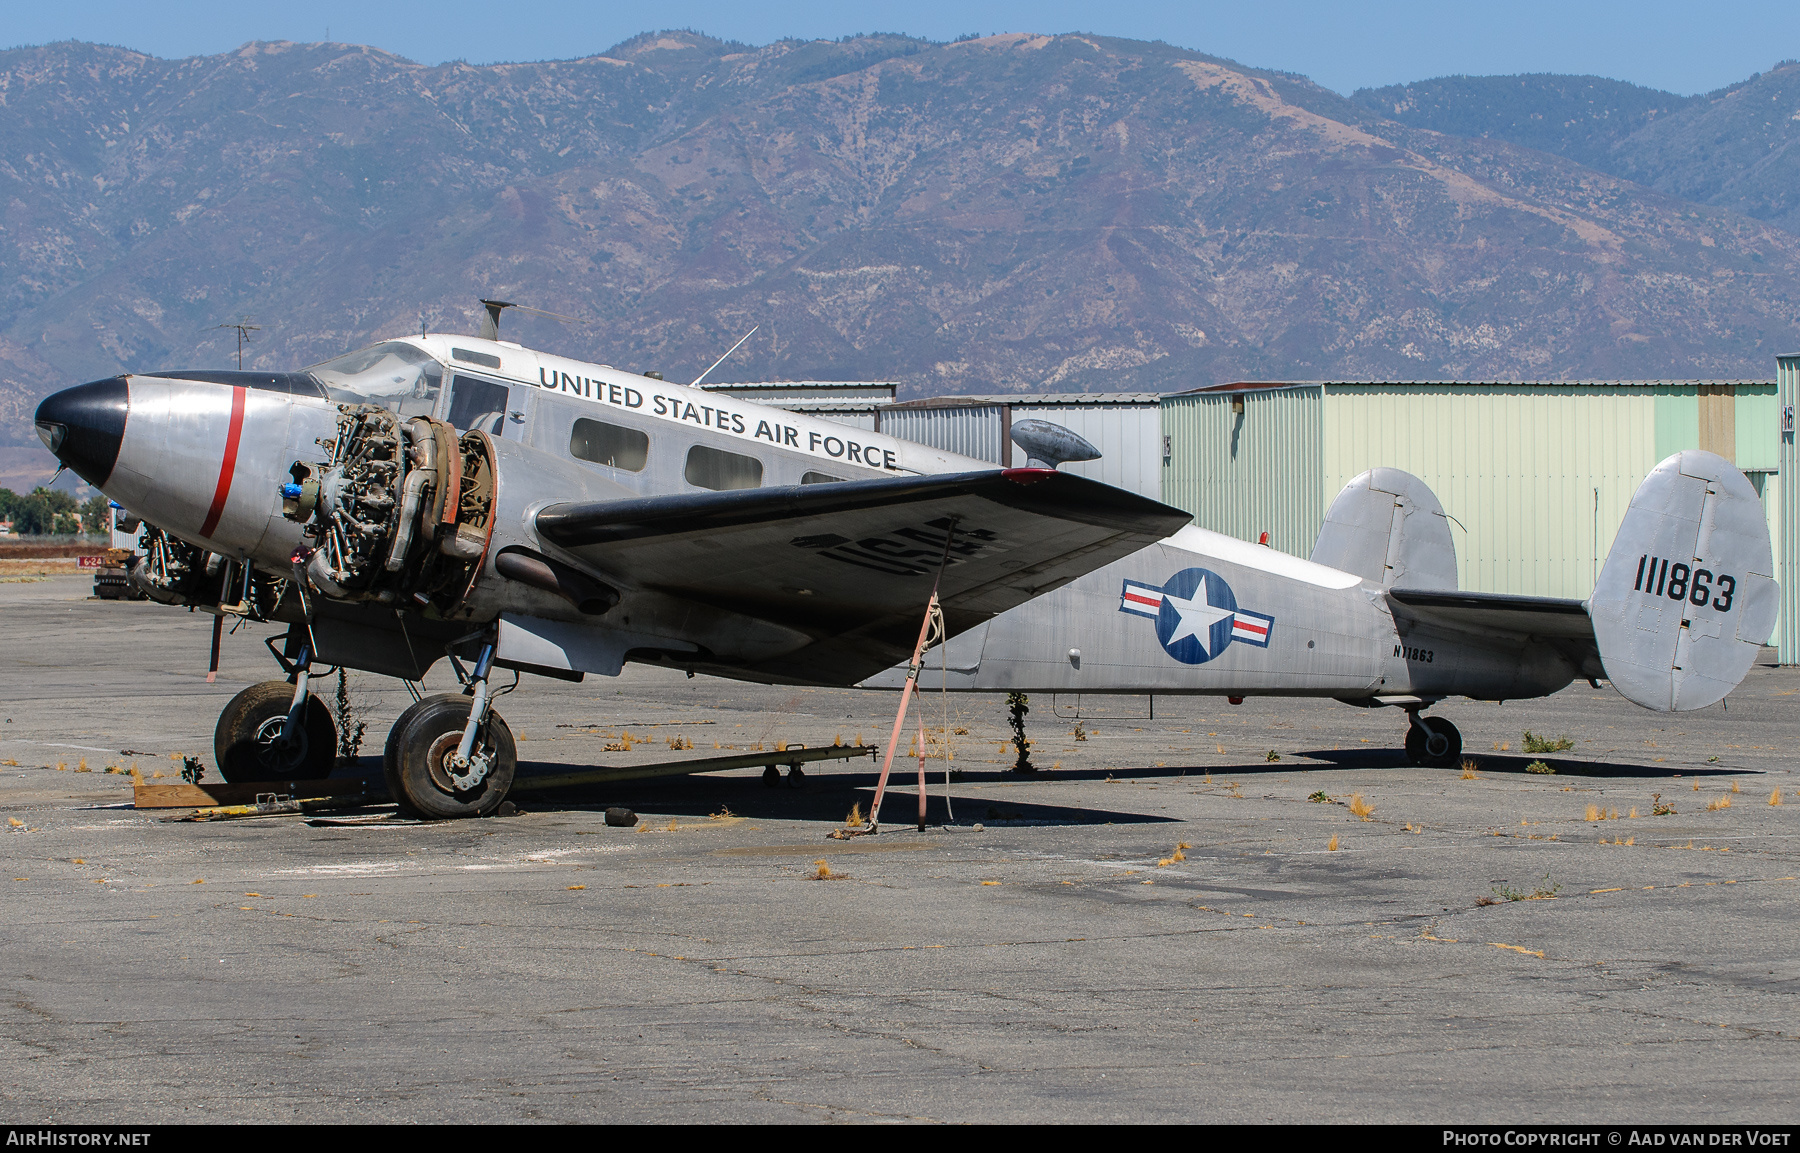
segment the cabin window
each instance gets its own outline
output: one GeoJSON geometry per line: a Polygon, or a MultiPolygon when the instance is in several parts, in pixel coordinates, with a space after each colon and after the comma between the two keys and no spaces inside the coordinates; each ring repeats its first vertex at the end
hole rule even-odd
{"type": "Polygon", "coordinates": [[[802,485],[837,483],[843,483],[845,479],[816,471],[807,471],[800,480],[802,485]]]}
{"type": "Polygon", "coordinates": [[[492,355],[454,347],[451,349],[453,359],[497,370],[502,367],[500,358],[492,355]]]}
{"type": "Polygon", "coordinates": [[[728,490],[756,488],[761,485],[763,466],[761,461],[755,458],[695,444],[689,450],[683,475],[688,483],[697,487],[714,490],[728,490]]]}
{"type": "Polygon", "coordinates": [[[574,458],[634,472],[641,471],[647,465],[648,435],[635,429],[583,418],[575,421],[572,428],[569,451],[574,458]]]}
{"type": "Polygon", "coordinates": [[[453,378],[453,382],[448,422],[458,430],[483,429],[492,433],[500,431],[509,398],[509,388],[493,382],[468,376],[458,375],[453,378]]]}

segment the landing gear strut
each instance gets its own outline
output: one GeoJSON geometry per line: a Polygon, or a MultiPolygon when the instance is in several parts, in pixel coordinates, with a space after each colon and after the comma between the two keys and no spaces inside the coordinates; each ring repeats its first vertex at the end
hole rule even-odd
{"type": "Polygon", "coordinates": [[[488,678],[493,656],[493,645],[484,646],[463,695],[444,694],[427,697],[410,706],[396,721],[386,743],[383,768],[388,791],[403,813],[426,820],[489,816],[498,810],[512,784],[517,767],[516,744],[505,719],[491,710],[488,678]]]}
{"type": "Polygon", "coordinates": [[[1409,726],[1405,739],[1405,752],[1410,763],[1438,767],[1454,767],[1460,759],[1463,744],[1461,734],[1453,723],[1442,717],[1420,717],[1417,710],[1408,710],[1409,726]]]}
{"type": "Polygon", "coordinates": [[[294,669],[294,682],[275,680],[255,684],[236,695],[223,710],[215,728],[215,758],[222,777],[229,783],[324,779],[335,764],[336,732],[328,708],[308,690],[311,657],[304,651],[294,669]]]}

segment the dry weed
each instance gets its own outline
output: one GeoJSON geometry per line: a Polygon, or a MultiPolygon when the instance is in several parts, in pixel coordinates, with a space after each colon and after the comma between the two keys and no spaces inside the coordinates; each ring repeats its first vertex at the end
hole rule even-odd
{"type": "Polygon", "coordinates": [[[1327,846],[1328,851],[1334,852],[1339,850],[1339,841],[1335,832],[1330,839],[1327,846]]]}
{"type": "Polygon", "coordinates": [[[1375,808],[1367,802],[1360,793],[1353,793],[1348,806],[1351,813],[1364,820],[1369,820],[1375,808]]]}
{"type": "Polygon", "coordinates": [[[1781,793],[1778,787],[1772,793],[1767,803],[1772,806],[1779,806],[1783,804],[1781,793]]]}
{"type": "Polygon", "coordinates": [[[1476,772],[1476,762],[1472,759],[1463,759],[1461,766],[1461,779],[1468,780],[1474,780],[1479,778],[1476,772]]]}
{"type": "Polygon", "coordinates": [[[1741,792],[1739,783],[1735,778],[1731,784],[1731,793],[1738,794],[1741,792]]]}
{"type": "Polygon", "coordinates": [[[1729,795],[1722,795],[1714,801],[1709,802],[1706,806],[1707,811],[1718,811],[1731,807],[1731,801],[1729,795]]]}
{"type": "Polygon", "coordinates": [[[861,828],[865,826],[866,822],[860,810],[860,802],[856,802],[844,821],[847,828],[861,828]]]}

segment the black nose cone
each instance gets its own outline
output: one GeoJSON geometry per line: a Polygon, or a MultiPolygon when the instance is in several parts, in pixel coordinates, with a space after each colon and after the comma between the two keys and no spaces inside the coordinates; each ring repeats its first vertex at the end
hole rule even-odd
{"type": "Polygon", "coordinates": [[[35,420],[39,437],[62,464],[96,487],[104,487],[117,461],[128,412],[128,390],[126,377],[120,376],[65,389],[46,398],[37,409],[35,420]]]}

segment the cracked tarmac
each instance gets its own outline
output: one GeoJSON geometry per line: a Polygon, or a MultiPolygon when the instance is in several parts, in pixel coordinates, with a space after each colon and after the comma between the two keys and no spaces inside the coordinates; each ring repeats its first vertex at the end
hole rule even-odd
{"type": "MultiPolygon", "coordinates": [[[[942,759],[934,759],[928,831],[914,832],[916,760],[898,759],[880,836],[834,843],[823,836],[873,795],[869,761],[810,765],[803,787],[765,789],[756,770],[523,797],[524,814],[478,822],[310,826],[293,817],[178,825],[127,809],[126,767],[176,780],[181,753],[209,755],[215,714],[233,692],[275,674],[252,624],[227,641],[218,684],[204,682],[210,618],[149,605],[89,601],[78,577],[0,586],[9,640],[0,671],[0,882],[8,916],[0,1001],[0,1106],[8,1123],[187,1121],[1073,1121],[1790,1122],[1800,979],[1800,783],[1793,775],[1800,672],[1758,666],[1724,708],[1664,717],[1581,683],[1545,701],[1439,706],[1462,727],[1477,778],[1403,764],[1401,714],[1312,701],[1184,699],[1085,701],[1078,741],[1070,701],[1032,700],[1035,778],[1009,774],[1000,698],[925,695],[925,722],[956,751],[955,822],[944,818],[942,759]],[[1519,749],[1524,729],[1577,742],[1536,775],[1519,749]],[[638,828],[605,826],[611,804],[635,808],[638,828]],[[1354,793],[1374,807],[1366,821],[1346,808],[1354,793]]],[[[776,743],[884,740],[897,695],[753,686],[631,668],[578,686],[531,678],[498,705],[521,738],[522,774],[588,764],[627,765],[776,743]]],[[[350,675],[372,752],[409,697],[395,681],[350,675]]]]}

